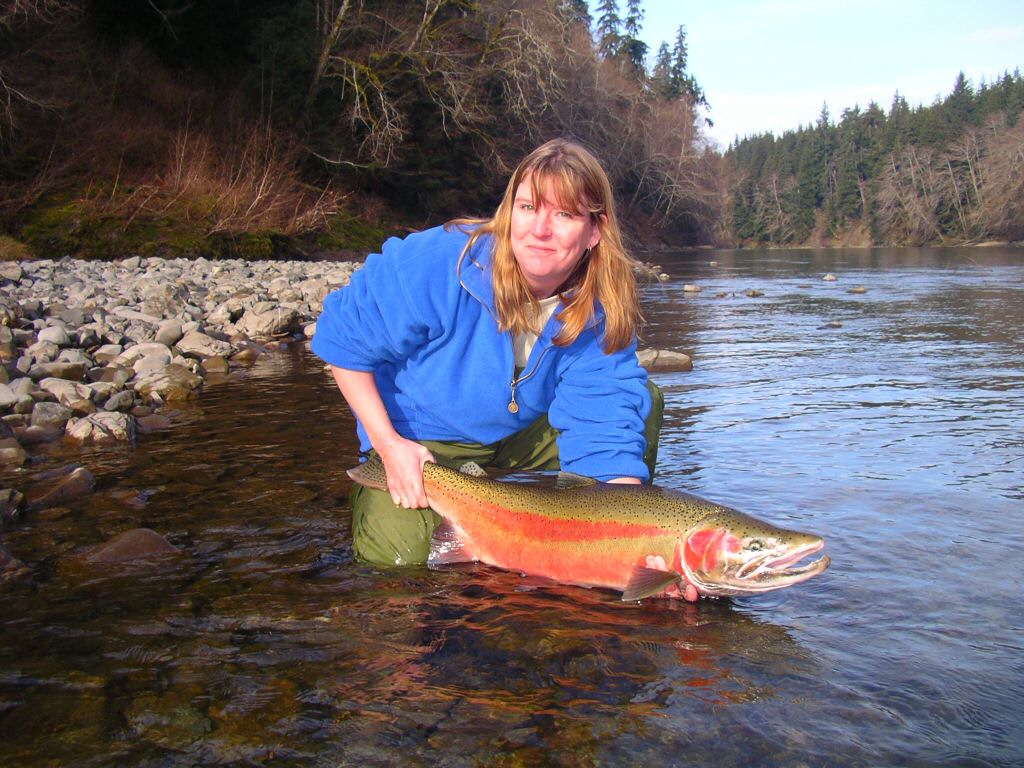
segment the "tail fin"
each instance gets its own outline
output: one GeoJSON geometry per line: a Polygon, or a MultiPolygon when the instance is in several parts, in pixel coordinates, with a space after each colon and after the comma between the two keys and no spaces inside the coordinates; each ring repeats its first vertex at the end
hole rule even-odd
{"type": "Polygon", "coordinates": [[[347,470],[347,474],[355,482],[368,488],[379,490],[387,490],[387,478],[384,465],[378,456],[372,455],[367,461],[347,470]]]}

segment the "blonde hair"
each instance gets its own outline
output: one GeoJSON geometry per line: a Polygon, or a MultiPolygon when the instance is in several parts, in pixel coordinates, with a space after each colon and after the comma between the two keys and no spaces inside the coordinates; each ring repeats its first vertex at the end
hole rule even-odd
{"type": "Polygon", "coordinates": [[[511,242],[511,221],[516,190],[525,179],[529,180],[535,204],[550,202],[566,209],[588,214],[601,233],[600,241],[586,253],[560,293],[565,308],[556,316],[563,326],[554,341],[557,346],[569,346],[588,327],[595,323],[595,307],[600,304],[606,317],[602,347],[607,354],[618,351],[629,345],[636,336],[641,320],[633,261],[623,246],[610,184],[605,172],[594,156],[580,145],[565,139],[554,139],[534,150],[522,161],[513,174],[494,216],[489,219],[460,218],[447,224],[466,229],[470,236],[461,256],[459,265],[478,240],[489,233],[493,238],[492,278],[499,329],[517,334],[541,329],[535,327],[540,314],[539,303],[529,288],[514,257],[511,242]],[[556,199],[548,202],[544,197],[544,189],[550,189],[556,199]]]}

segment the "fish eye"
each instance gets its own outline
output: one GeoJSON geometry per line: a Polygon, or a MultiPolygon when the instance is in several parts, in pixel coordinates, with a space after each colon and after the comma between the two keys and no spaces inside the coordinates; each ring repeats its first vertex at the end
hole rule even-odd
{"type": "Polygon", "coordinates": [[[757,539],[755,539],[750,541],[747,545],[746,549],[753,551],[762,551],[765,547],[764,542],[757,539]]]}

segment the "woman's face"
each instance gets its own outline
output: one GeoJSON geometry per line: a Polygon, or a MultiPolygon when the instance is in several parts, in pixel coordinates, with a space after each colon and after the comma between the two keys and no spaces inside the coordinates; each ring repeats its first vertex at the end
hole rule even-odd
{"type": "Polygon", "coordinates": [[[586,249],[595,247],[601,238],[600,229],[589,214],[561,208],[553,202],[555,198],[550,182],[543,189],[545,203],[534,202],[530,179],[526,176],[516,189],[511,220],[511,245],[515,259],[529,287],[537,299],[551,297],[572,273],[586,249]]]}

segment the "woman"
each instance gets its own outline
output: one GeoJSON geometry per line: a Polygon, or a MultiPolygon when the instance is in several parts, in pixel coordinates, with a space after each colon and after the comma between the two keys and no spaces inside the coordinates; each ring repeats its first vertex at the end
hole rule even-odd
{"type": "Polygon", "coordinates": [[[441,518],[428,508],[422,481],[422,464],[432,460],[455,468],[470,460],[484,466],[524,469],[561,469],[608,482],[641,483],[652,477],[661,415],[660,393],[650,387],[636,357],[636,334],[640,316],[632,261],[623,249],[608,177],[594,157],[578,144],[559,138],[536,149],[518,166],[492,219],[461,219],[402,239],[392,238],[354,275],[349,286],[328,296],[312,342],[313,351],[330,365],[338,387],[357,418],[362,451],[379,453],[388,473],[388,493],[354,486],[351,496],[354,548],[358,557],[375,563],[410,564],[426,562],[432,532],[441,518]]]}

